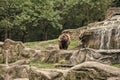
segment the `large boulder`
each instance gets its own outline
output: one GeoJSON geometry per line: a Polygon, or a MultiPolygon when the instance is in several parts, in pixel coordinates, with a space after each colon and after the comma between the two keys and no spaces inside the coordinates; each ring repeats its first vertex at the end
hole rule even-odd
{"type": "Polygon", "coordinates": [[[120,32],[120,25],[119,27],[120,23],[120,20],[116,20],[112,21],[104,21],[99,24],[99,26],[91,27],[93,28],[86,29],[86,31],[84,31],[84,32],[80,34],[79,38],[82,43],[83,48],[84,47],[87,47],[97,49],[119,49],[120,47],[120,40],[119,38],[120,34],[119,30],[120,32]]]}
{"type": "Polygon", "coordinates": [[[70,63],[70,59],[71,55],[77,50],[45,50],[41,51],[41,54],[39,54],[39,56],[34,57],[38,60],[36,61],[40,61],[50,63],[70,63]],[[38,58],[37,59],[37,57],[38,57],[38,58]]]}
{"type": "Polygon", "coordinates": [[[33,80],[64,80],[64,74],[65,73],[61,72],[65,70],[59,71],[60,70],[50,69],[52,70],[48,69],[40,69],[33,67],[30,69],[30,78],[28,79],[33,80]]]}
{"type": "Polygon", "coordinates": [[[24,45],[23,43],[19,41],[15,41],[8,39],[7,39],[1,44],[0,49],[0,54],[1,58],[0,62],[3,63],[7,62],[8,63],[14,62],[20,59],[21,57],[21,53],[23,53],[24,45]]]}
{"type": "Polygon", "coordinates": [[[0,80],[12,80],[18,78],[29,78],[28,72],[29,74],[28,70],[29,72],[29,66],[27,65],[15,65],[9,66],[4,64],[0,64],[0,80]]]}
{"type": "Polygon", "coordinates": [[[108,10],[110,14],[107,14],[107,18],[106,16],[107,19],[103,21],[95,23],[93,23],[98,25],[92,25],[94,26],[90,27],[84,31],[79,35],[79,38],[82,43],[82,47],[87,47],[97,49],[120,49],[120,8],[115,8],[117,9],[112,9],[108,10]]]}
{"type": "Polygon", "coordinates": [[[24,48],[23,53],[20,55],[24,58],[22,59],[30,59],[32,61],[39,61],[41,59],[42,55],[41,50],[37,50],[29,48],[24,48]]]}
{"type": "Polygon", "coordinates": [[[90,61],[92,62],[87,62],[80,64],[77,65],[71,68],[69,71],[66,79],[69,80],[119,80],[120,78],[120,68],[118,68],[107,65],[96,62],[94,62],[90,61]]]}
{"type": "Polygon", "coordinates": [[[117,79],[119,80],[120,78],[120,68],[118,68],[108,65],[97,62],[89,61],[90,62],[85,62],[77,65],[71,68],[67,69],[41,69],[33,67],[30,68],[30,74],[29,72],[30,76],[29,79],[32,80],[117,80],[117,79]]]}
{"type": "Polygon", "coordinates": [[[94,61],[106,64],[120,64],[120,50],[97,50],[88,48],[84,48],[82,49],[81,49],[77,51],[74,53],[73,54],[70,59],[72,65],[73,64],[74,65],[82,63],[88,61],[94,61]]]}
{"type": "Polygon", "coordinates": [[[14,41],[10,39],[6,39],[4,42],[0,42],[0,63],[4,63],[8,64],[9,63],[13,63],[17,61],[18,60],[27,59],[28,60],[32,60],[30,61],[34,60],[38,60],[38,57],[42,56],[39,54],[41,54],[41,50],[36,50],[29,48],[25,48],[24,44],[20,41],[14,41]]]}

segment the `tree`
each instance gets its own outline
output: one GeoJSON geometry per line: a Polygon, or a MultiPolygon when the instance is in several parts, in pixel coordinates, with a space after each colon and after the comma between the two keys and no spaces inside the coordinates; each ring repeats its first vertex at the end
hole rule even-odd
{"type": "Polygon", "coordinates": [[[0,28],[3,28],[5,33],[4,39],[5,38],[6,39],[11,37],[10,33],[9,32],[12,26],[12,22],[11,24],[8,20],[4,19],[5,20],[1,20],[0,24],[0,28]]]}
{"type": "Polygon", "coordinates": [[[62,10],[61,14],[63,19],[62,22],[62,24],[64,29],[71,28],[77,28],[88,24],[89,23],[96,21],[100,21],[104,19],[106,11],[109,7],[110,3],[111,5],[112,0],[74,0],[72,3],[72,0],[66,0],[65,4],[63,5],[68,5],[63,8],[62,8],[61,12],[62,10]]]}
{"type": "Polygon", "coordinates": [[[37,27],[38,30],[38,27],[41,35],[39,36],[41,36],[43,40],[47,40],[48,38],[48,36],[52,35],[54,35],[50,33],[53,32],[54,28],[57,30],[61,29],[62,26],[59,22],[59,20],[62,18],[59,16],[59,12],[54,10],[54,0],[49,0],[51,1],[47,0],[43,0],[45,1],[41,0],[37,1],[39,0],[31,0],[31,2],[32,2],[34,6],[32,10],[34,13],[30,16],[32,16],[32,18],[36,19],[32,22],[32,24],[33,22],[32,27],[37,27]]]}
{"type": "Polygon", "coordinates": [[[117,1],[115,0],[0,0],[0,35],[0,39],[3,40],[8,37],[14,40],[20,40],[24,42],[26,41],[30,41],[43,40],[52,39],[58,37],[58,36],[62,30],[70,28],[77,28],[88,24],[89,23],[96,21],[100,21],[104,19],[104,17],[106,10],[107,9],[109,8],[112,1],[117,1]],[[1,36],[2,35],[4,35],[4,38],[1,36]],[[6,38],[5,36],[6,34],[6,38]]]}
{"type": "Polygon", "coordinates": [[[112,4],[110,5],[113,7],[120,7],[120,0],[113,0],[112,4]]]}

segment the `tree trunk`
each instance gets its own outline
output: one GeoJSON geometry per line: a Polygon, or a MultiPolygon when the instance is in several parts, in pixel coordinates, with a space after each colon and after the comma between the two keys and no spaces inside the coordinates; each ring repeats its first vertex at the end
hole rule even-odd
{"type": "Polygon", "coordinates": [[[48,32],[47,34],[48,28],[47,30],[48,26],[46,22],[44,22],[44,27],[45,25],[44,30],[44,40],[47,40],[48,38],[48,32]]]}
{"type": "Polygon", "coordinates": [[[8,37],[8,28],[5,28],[5,39],[9,38],[8,37]]]}
{"type": "Polygon", "coordinates": [[[11,39],[11,29],[10,29],[8,34],[8,38],[11,39]]]}
{"type": "Polygon", "coordinates": [[[47,40],[48,39],[47,32],[46,30],[45,32],[45,40],[47,40]]]}
{"type": "Polygon", "coordinates": [[[22,36],[21,41],[24,42],[26,41],[27,32],[26,31],[22,31],[22,36]]]}

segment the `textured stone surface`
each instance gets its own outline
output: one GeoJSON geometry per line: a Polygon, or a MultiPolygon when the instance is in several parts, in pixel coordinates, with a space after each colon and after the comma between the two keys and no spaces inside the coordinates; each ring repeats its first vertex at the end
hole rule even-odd
{"type": "MultiPolygon", "coordinates": [[[[82,43],[82,47],[87,47],[97,49],[120,49],[120,14],[114,14],[116,15],[112,15],[112,16],[109,20],[105,20],[97,23],[97,25],[95,25],[92,27],[90,27],[83,32],[79,35],[79,38],[82,43]]],[[[96,24],[95,22],[94,24],[96,24]]]]}
{"type": "Polygon", "coordinates": [[[28,59],[29,60],[37,60],[35,61],[40,60],[37,58],[41,56],[40,53],[41,55],[41,50],[34,50],[30,48],[25,48],[24,44],[23,43],[19,41],[15,41],[8,39],[7,38],[4,42],[0,42],[0,63],[4,63],[8,64],[9,63],[13,63],[17,61],[18,60],[28,59]]]}
{"type": "Polygon", "coordinates": [[[38,59],[37,61],[40,61],[50,63],[70,63],[69,59],[70,61],[70,56],[77,50],[45,50],[40,52],[42,53],[38,55],[40,56],[38,56],[36,56],[35,59],[37,59],[37,57],[39,58],[38,59]]]}
{"type": "Polygon", "coordinates": [[[29,78],[28,72],[29,70],[29,66],[25,65],[15,65],[9,66],[4,64],[0,64],[0,80],[12,80],[16,78],[29,78]]]}
{"type": "Polygon", "coordinates": [[[64,77],[62,72],[58,71],[53,69],[54,70],[40,70],[37,68],[31,68],[30,71],[30,80],[64,80],[64,77]]]}
{"type": "Polygon", "coordinates": [[[77,51],[74,53],[73,54],[70,59],[71,63],[74,65],[82,63],[88,61],[94,61],[106,64],[120,64],[120,49],[118,50],[98,50],[87,48],[82,48],[84,49],[79,49],[81,50],[77,51]]]}
{"type": "Polygon", "coordinates": [[[113,67],[109,65],[103,64],[98,62],[88,61],[90,62],[86,62],[73,66],[75,67],[64,69],[42,69],[34,67],[30,67],[27,65],[13,65],[9,66],[8,64],[8,66],[3,64],[0,64],[0,80],[119,80],[120,78],[120,68],[113,67]]]}
{"type": "Polygon", "coordinates": [[[110,80],[114,77],[115,78],[112,80],[116,80],[118,79],[114,79],[119,77],[120,77],[120,68],[118,68],[107,65],[96,62],[91,62],[93,61],[89,62],[86,62],[75,66],[71,68],[67,76],[67,79],[70,80],[110,80]]]}
{"type": "Polygon", "coordinates": [[[120,13],[120,8],[118,6],[117,8],[115,7],[108,9],[106,15],[106,19],[109,19],[115,15],[119,15],[120,13]]]}
{"type": "Polygon", "coordinates": [[[69,33],[71,35],[71,39],[78,39],[80,40],[79,45],[82,47],[87,47],[97,49],[120,49],[120,8],[111,8],[109,9],[108,10],[106,15],[106,19],[104,21],[91,23],[86,26],[81,27],[76,29],[68,29],[63,31],[62,33],[69,33]]]}
{"type": "Polygon", "coordinates": [[[27,78],[16,78],[18,79],[13,79],[16,80],[30,80],[27,78]]]}
{"type": "Polygon", "coordinates": [[[118,68],[107,65],[97,62],[89,61],[90,62],[85,62],[81,64],[79,64],[69,69],[64,70],[60,69],[62,70],[58,69],[60,70],[56,69],[45,69],[31,68],[30,76],[30,80],[117,80],[117,79],[119,80],[120,75],[119,71],[120,73],[120,68],[118,68]]]}
{"type": "Polygon", "coordinates": [[[9,63],[17,61],[17,60],[21,59],[22,55],[21,57],[21,53],[23,53],[24,45],[23,43],[19,41],[15,41],[8,39],[7,39],[1,44],[0,49],[0,58],[1,56],[0,61],[2,63],[7,63],[5,62],[9,63]]]}
{"type": "Polygon", "coordinates": [[[36,61],[55,63],[62,62],[60,63],[67,62],[67,60],[69,64],[69,60],[70,57],[74,51],[75,50],[60,50],[56,49],[46,50],[36,50],[29,48],[25,48],[24,44],[22,42],[10,40],[11,39],[7,39],[3,42],[1,42],[0,51],[0,62],[3,63],[10,64],[8,63],[13,63],[19,60],[21,60],[21,61],[26,59],[27,60],[32,61],[36,61]]]}

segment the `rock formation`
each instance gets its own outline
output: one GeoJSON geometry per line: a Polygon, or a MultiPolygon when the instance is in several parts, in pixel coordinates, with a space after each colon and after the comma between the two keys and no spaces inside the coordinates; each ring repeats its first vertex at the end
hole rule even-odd
{"type": "MultiPolygon", "coordinates": [[[[45,51],[39,50],[35,50],[28,48],[22,47],[20,55],[20,58],[16,57],[15,61],[11,62],[9,62],[11,58],[15,56],[14,55],[9,58],[5,57],[8,56],[4,52],[5,58],[6,59],[2,59],[7,63],[1,64],[0,65],[0,80],[90,80],[90,79],[94,80],[98,79],[99,80],[111,80],[120,79],[120,69],[106,64],[111,63],[120,63],[120,54],[119,56],[120,51],[118,50],[97,50],[88,48],[84,48],[79,50],[43,50],[45,51]],[[61,63],[63,67],[67,67],[66,68],[60,69],[42,69],[34,67],[30,67],[29,65],[30,61],[39,61],[37,60],[44,62],[61,63]],[[101,64],[104,63],[106,63],[105,64],[101,64]]],[[[3,47],[4,42],[0,44],[2,45],[1,50],[4,51],[9,49],[14,52],[14,48],[10,48],[13,47],[13,44],[10,44],[10,39],[7,43],[8,45],[8,42],[10,45],[4,48],[3,47]]],[[[18,48],[15,53],[16,55],[20,47],[16,47],[16,43],[14,47],[18,48]]],[[[7,54],[10,55],[9,51],[8,52],[7,54]]],[[[16,42],[18,46],[18,44],[16,41],[15,44],[16,42]]],[[[0,53],[2,54],[4,53],[0,53]]],[[[56,65],[58,66],[60,65],[56,65]]],[[[59,67],[55,67],[57,68],[59,67]]]]}
{"type": "Polygon", "coordinates": [[[16,65],[8,66],[5,64],[0,64],[0,80],[11,80],[19,78],[29,78],[28,72],[29,70],[29,66],[25,65],[16,65]]]}
{"type": "Polygon", "coordinates": [[[110,17],[106,16],[110,19],[107,19],[103,21],[96,23],[94,24],[98,24],[92,27],[90,27],[84,31],[84,32],[79,35],[79,38],[81,42],[82,42],[84,46],[91,48],[98,49],[120,49],[120,8],[116,8],[118,9],[112,9],[108,10],[109,11],[108,13],[114,12],[110,15],[111,14],[108,14],[109,16],[110,17]],[[117,10],[119,11],[117,12],[116,10],[117,10]]]}
{"type": "Polygon", "coordinates": [[[72,65],[74,65],[82,63],[88,61],[93,61],[102,63],[107,64],[120,64],[120,50],[97,50],[88,48],[84,48],[82,49],[81,49],[73,54],[70,59],[72,65]]]}
{"type": "Polygon", "coordinates": [[[114,7],[109,9],[108,8],[106,15],[106,19],[108,19],[108,20],[112,18],[112,17],[116,15],[120,15],[120,8],[118,7],[119,8],[114,7]]]}
{"type": "Polygon", "coordinates": [[[118,68],[107,65],[96,62],[91,62],[93,61],[89,62],[86,62],[75,66],[70,69],[68,74],[67,77],[68,80],[112,80],[110,79],[114,80],[117,80],[118,77],[118,80],[120,79],[120,68],[118,68]]]}
{"type": "Polygon", "coordinates": [[[106,20],[99,22],[89,24],[87,27],[83,27],[78,29],[72,29],[63,31],[63,33],[66,32],[70,34],[71,34],[71,38],[78,39],[82,42],[81,47],[85,47],[78,50],[59,50],[49,46],[48,50],[36,50],[29,48],[25,48],[24,44],[23,43],[19,41],[15,41],[8,39],[7,38],[4,42],[0,42],[0,80],[120,80],[120,68],[113,67],[113,66],[107,64],[113,64],[120,63],[120,13],[120,9],[118,8],[112,8],[114,9],[109,9],[106,18],[106,20]],[[56,69],[43,69],[30,66],[28,64],[32,61],[39,61],[47,63],[61,63],[56,65],[56,69]],[[60,68],[59,65],[60,66],[65,68],[57,69],[60,68]],[[75,36],[79,35],[79,37],[75,36]]]}
{"type": "Polygon", "coordinates": [[[91,23],[86,26],[81,27],[76,29],[68,29],[63,31],[63,33],[69,33],[71,35],[71,39],[78,39],[80,40],[80,44],[82,41],[82,44],[79,45],[82,47],[87,47],[97,49],[120,49],[120,8],[111,8],[107,10],[106,19],[104,21],[91,23]]]}
{"type": "Polygon", "coordinates": [[[14,62],[20,59],[21,57],[22,52],[23,53],[24,46],[22,42],[18,41],[18,42],[8,39],[7,39],[3,42],[2,43],[0,47],[0,55],[1,53],[0,60],[1,58],[0,62],[3,63],[9,63],[14,62]]]}

